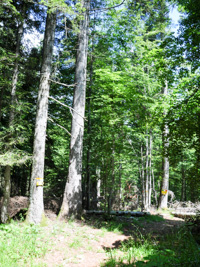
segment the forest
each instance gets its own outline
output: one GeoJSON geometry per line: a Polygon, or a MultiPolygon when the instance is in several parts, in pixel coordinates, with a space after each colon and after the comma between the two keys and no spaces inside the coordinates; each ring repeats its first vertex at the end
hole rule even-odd
{"type": "MultiPolygon", "coordinates": [[[[175,203],[198,203],[200,199],[200,92],[199,88],[200,76],[199,68],[200,46],[200,14],[198,10],[199,0],[33,0],[1,0],[0,7],[0,188],[1,208],[0,221],[2,225],[12,222],[9,210],[10,199],[19,196],[29,199],[26,211],[26,222],[36,227],[43,222],[45,205],[49,201],[55,201],[58,206],[56,213],[59,219],[80,219],[88,211],[101,211],[108,216],[115,211],[131,211],[150,212],[152,208],[166,210],[175,203]],[[170,14],[174,9],[179,16],[178,26],[173,24],[170,14]]],[[[108,266],[125,266],[123,265],[104,265],[108,266]]]]}

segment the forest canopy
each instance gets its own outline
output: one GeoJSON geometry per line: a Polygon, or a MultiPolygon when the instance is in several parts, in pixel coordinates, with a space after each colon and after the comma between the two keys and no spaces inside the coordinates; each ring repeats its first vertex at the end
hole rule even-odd
{"type": "Polygon", "coordinates": [[[198,0],[179,0],[175,1],[157,0],[79,0],[75,1],[53,0],[2,0],[0,4],[0,162],[0,195],[3,200],[1,210],[1,223],[8,221],[8,204],[10,196],[30,196],[30,204],[27,217],[30,222],[39,223],[43,212],[45,199],[59,199],[61,208],[59,217],[80,216],[83,209],[102,209],[108,212],[114,209],[137,209],[148,210],[152,205],[165,209],[172,200],[196,202],[200,200],[200,92],[199,87],[200,77],[199,68],[200,46],[198,0]],[[178,32],[174,34],[169,14],[172,9],[178,9],[180,15],[178,32]]]}

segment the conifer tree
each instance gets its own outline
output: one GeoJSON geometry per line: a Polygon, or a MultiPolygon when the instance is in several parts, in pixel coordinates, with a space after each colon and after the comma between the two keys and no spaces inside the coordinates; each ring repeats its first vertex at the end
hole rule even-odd
{"type": "Polygon", "coordinates": [[[37,109],[36,119],[34,140],[33,153],[33,161],[31,177],[30,202],[27,217],[27,221],[30,223],[38,224],[41,222],[44,211],[43,194],[44,170],[45,149],[46,133],[47,122],[48,114],[48,101],[50,85],[50,79],[52,63],[54,42],[55,38],[56,16],[57,16],[56,11],[52,12],[49,10],[47,14],[46,22],[45,33],[43,44],[43,50],[42,65],[41,69],[39,90],[38,94],[37,109]]]}
{"type": "Polygon", "coordinates": [[[81,2],[83,10],[83,19],[81,19],[80,24],[78,39],[77,54],[76,59],[75,82],[75,86],[73,100],[72,123],[71,130],[70,151],[69,164],[67,181],[66,183],[63,200],[60,213],[60,218],[64,218],[70,216],[76,217],[81,215],[82,209],[82,156],[83,144],[84,124],[85,108],[86,86],[86,78],[87,60],[88,38],[89,16],[90,0],[84,0],[81,2]]]}

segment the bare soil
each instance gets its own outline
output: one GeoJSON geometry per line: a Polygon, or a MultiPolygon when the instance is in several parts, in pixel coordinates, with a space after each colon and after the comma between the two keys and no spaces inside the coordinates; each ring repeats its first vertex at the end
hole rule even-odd
{"type": "MultiPolygon", "coordinates": [[[[38,266],[57,267],[95,267],[102,266],[108,258],[110,250],[120,247],[122,243],[131,238],[134,238],[136,233],[139,230],[141,234],[146,235],[150,234],[157,239],[163,235],[167,234],[175,230],[184,224],[184,219],[173,217],[166,213],[159,214],[157,211],[152,211],[151,215],[159,215],[165,219],[162,221],[149,221],[144,219],[136,224],[132,221],[137,222],[137,218],[119,217],[115,218],[115,222],[120,224],[126,222],[126,223],[121,232],[110,232],[104,228],[99,228],[95,222],[99,222],[102,218],[97,216],[91,219],[84,219],[80,221],[59,221],[56,214],[59,208],[57,202],[48,201],[45,205],[46,209],[45,212],[47,220],[43,228],[44,236],[42,241],[47,245],[47,250],[44,257],[36,260],[35,264],[38,266]]],[[[26,209],[28,206],[28,198],[22,197],[17,197],[11,198],[9,208],[10,216],[13,217],[22,209],[26,209]]]]}
{"type": "MultiPolygon", "coordinates": [[[[49,236],[50,246],[43,259],[38,259],[36,264],[41,264],[38,266],[59,267],[63,266],[78,267],[93,267],[102,266],[108,258],[110,250],[117,248],[124,242],[129,239],[132,238],[137,230],[135,225],[132,223],[130,218],[118,218],[117,220],[120,224],[122,220],[127,222],[121,233],[110,232],[105,229],[99,229],[92,224],[93,220],[86,221],[61,222],[56,219],[56,215],[49,210],[47,210],[45,215],[49,218],[48,225],[44,227],[46,236],[49,236]]],[[[153,237],[157,238],[173,231],[185,223],[183,219],[172,217],[167,214],[160,214],[164,219],[164,221],[152,222],[142,221],[139,231],[145,235],[150,233],[153,237]]],[[[157,215],[155,211],[153,215],[157,215]]]]}

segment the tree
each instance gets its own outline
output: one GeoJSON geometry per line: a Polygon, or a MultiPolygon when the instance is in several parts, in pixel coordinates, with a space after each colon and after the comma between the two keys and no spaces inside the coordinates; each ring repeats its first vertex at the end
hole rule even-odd
{"type": "MultiPolygon", "coordinates": [[[[168,124],[166,120],[164,120],[164,122],[162,134],[163,152],[163,173],[161,189],[160,196],[159,208],[167,208],[168,200],[169,179],[169,158],[168,154],[169,142],[169,128],[168,124]]],[[[163,94],[166,98],[168,94],[168,84],[167,81],[163,90],[163,94]]],[[[166,116],[167,111],[164,111],[164,115],[166,116]]]]}
{"type": "Polygon", "coordinates": [[[44,167],[45,151],[46,129],[47,125],[48,109],[48,101],[50,85],[50,79],[52,63],[54,42],[55,38],[56,16],[57,16],[56,11],[51,12],[50,9],[47,14],[45,32],[43,47],[42,67],[41,68],[40,82],[38,95],[36,119],[34,140],[33,153],[33,161],[31,177],[30,203],[27,215],[27,222],[37,224],[41,223],[43,212],[44,214],[43,193],[44,167]]]}
{"type": "MultiPolygon", "coordinates": [[[[14,130],[14,125],[16,104],[16,90],[18,79],[19,66],[20,48],[22,39],[23,31],[24,18],[23,16],[25,11],[24,8],[25,8],[23,5],[22,10],[22,15],[18,17],[17,37],[15,57],[13,73],[11,87],[11,104],[9,118],[9,124],[8,126],[10,130],[10,135],[11,136],[7,137],[8,147],[7,149],[9,154],[11,147],[10,143],[12,138],[12,133],[14,130]]],[[[4,189],[2,205],[1,212],[1,221],[2,223],[6,223],[8,219],[8,206],[10,197],[11,183],[11,165],[7,165],[5,166],[4,177],[4,189]]]]}
{"type": "Polygon", "coordinates": [[[82,183],[81,185],[82,177],[82,154],[83,144],[84,122],[85,106],[86,84],[87,53],[88,43],[89,12],[90,1],[84,0],[80,3],[85,10],[83,14],[83,19],[81,19],[80,24],[78,39],[78,44],[76,61],[75,82],[76,85],[74,91],[73,103],[72,120],[71,133],[70,148],[70,152],[68,174],[67,180],[65,188],[63,200],[59,217],[62,218],[72,216],[76,217],[81,215],[82,209],[82,183]]]}

